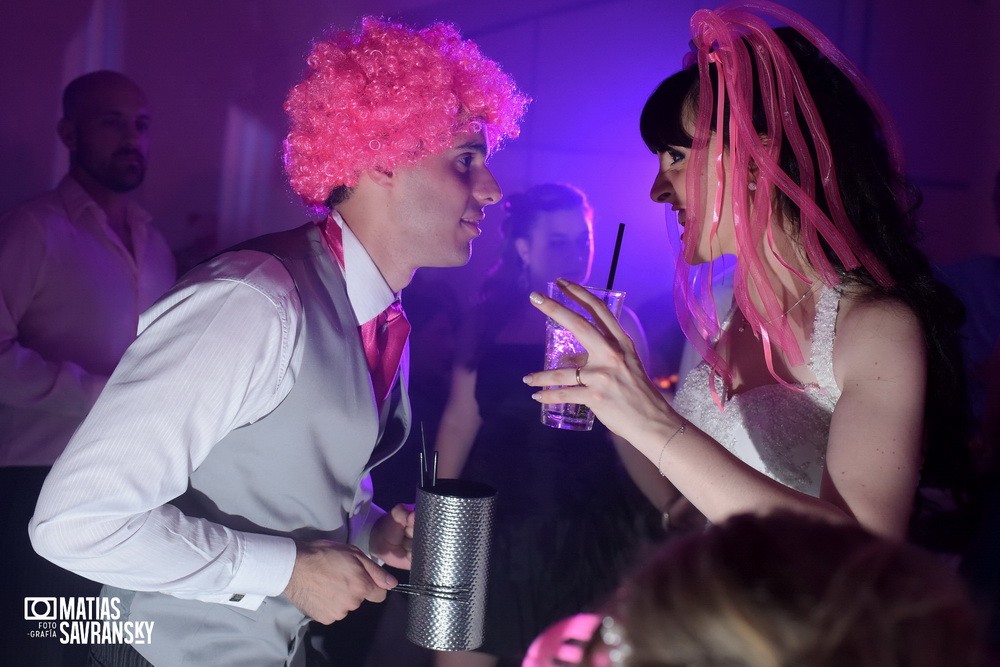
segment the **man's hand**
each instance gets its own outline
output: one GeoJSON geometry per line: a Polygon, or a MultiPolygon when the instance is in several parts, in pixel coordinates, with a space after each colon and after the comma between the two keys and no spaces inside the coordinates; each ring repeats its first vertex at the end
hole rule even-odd
{"type": "Polygon", "coordinates": [[[390,566],[405,570],[410,570],[412,561],[412,545],[415,514],[412,505],[399,504],[394,507],[391,512],[381,517],[372,528],[369,544],[370,553],[390,566]]]}
{"type": "Polygon", "coordinates": [[[384,600],[388,589],[395,587],[398,582],[393,576],[381,568],[354,546],[330,541],[297,542],[297,552],[294,568],[284,594],[299,610],[322,624],[329,624],[342,619],[351,611],[358,608],[364,600],[379,602],[384,600]]]}

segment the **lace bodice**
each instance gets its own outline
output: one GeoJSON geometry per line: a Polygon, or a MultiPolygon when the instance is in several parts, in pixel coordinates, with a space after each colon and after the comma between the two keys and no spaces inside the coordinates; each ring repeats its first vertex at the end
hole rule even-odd
{"type": "MultiPolygon", "coordinates": [[[[834,379],[832,353],[840,295],[839,291],[823,286],[818,300],[811,343],[809,366],[817,378],[817,385],[799,385],[800,391],[776,384],[757,387],[731,397],[724,403],[722,412],[714,401],[709,388],[710,367],[703,362],[688,374],[674,400],[674,408],[690,422],[714,438],[749,466],[790,487],[814,496],[819,495],[832,412],[841,393],[834,379]]],[[[716,385],[719,396],[726,396],[722,381],[717,376],[716,385]]]]}

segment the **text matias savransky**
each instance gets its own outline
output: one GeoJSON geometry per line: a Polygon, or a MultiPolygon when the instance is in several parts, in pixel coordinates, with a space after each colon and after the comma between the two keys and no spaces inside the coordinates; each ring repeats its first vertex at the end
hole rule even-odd
{"type": "Polygon", "coordinates": [[[119,597],[27,597],[24,606],[24,619],[38,622],[38,628],[29,631],[28,636],[42,638],[57,638],[63,644],[151,644],[154,621],[121,620],[122,614],[119,597]]]}

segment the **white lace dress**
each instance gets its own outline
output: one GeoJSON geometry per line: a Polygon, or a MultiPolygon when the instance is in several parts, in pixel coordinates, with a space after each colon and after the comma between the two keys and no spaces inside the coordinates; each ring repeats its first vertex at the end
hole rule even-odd
{"type": "MultiPolygon", "coordinates": [[[[792,488],[814,496],[819,495],[831,418],[840,393],[833,374],[832,352],[840,295],[838,291],[823,286],[818,300],[811,345],[809,366],[817,378],[817,385],[798,385],[800,391],[776,384],[754,388],[729,398],[720,412],[709,389],[710,367],[703,362],[688,374],[674,399],[674,407],[683,417],[719,442],[740,459],[760,472],[792,488]]],[[[726,395],[721,379],[715,378],[719,397],[726,395]]]]}

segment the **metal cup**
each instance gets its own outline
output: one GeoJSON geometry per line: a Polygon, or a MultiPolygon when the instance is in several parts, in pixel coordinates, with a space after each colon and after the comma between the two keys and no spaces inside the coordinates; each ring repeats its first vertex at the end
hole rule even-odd
{"type": "MultiPolygon", "coordinates": [[[[585,366],[588,358],[588,353],[573,333],[552,319],[547,317],[544,370],[585,366]]],[[[555,428],[578,431],[588,431],[592,429],[595,415],[586,405],[573,403],[542,404],[541,419],[543,424],[555,428]]],[[[564,306],[583,316],[589,321],[593,322],[593,315],[559,288],[557,283],[551,282],[548,285],[548,296],[564,306]]],[[[609,307],[616,319],[620,313],[625,293],[621,291],[616,291],[590,287],[584,288],[596,296],[609,307]]]]}
{"type": "Polygon", "coordinates": [[[432,486],[417,488],[413,549],[410,585],[429,590],[468,591],[462,596],[426,594],[415,595],[410,601],[406,636],[411,642],[428,649],[448,651],[467,651],[477,649],[484,640],[486,600],[497,490],[485,484],[468,480],[440,479],[432,486]]]}

